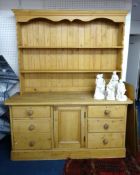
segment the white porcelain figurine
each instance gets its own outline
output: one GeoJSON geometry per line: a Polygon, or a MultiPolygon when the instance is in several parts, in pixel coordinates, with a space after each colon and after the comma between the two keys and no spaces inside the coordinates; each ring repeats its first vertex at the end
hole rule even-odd
{"type": "Polygon", "coordinates": [[[117,91],[116,99],[119,101],[126,101],[127,100],[127,96],[125,94],[126,91],[125,84],[124,84],[122,79],[120,79],[118,84],[117,91]]]}
{"type": "Polygon", "coordinates": [[[95,90],[94,99],[100,100],[105,99],[105,81],[103,77],[103,74],[98,74],[96,78],[96,86],[95,90]]]}
{"type": "Polygon", "coordinates": [[[109,100],[115,100],[115,94],[116,90],[114,85],[111,80],[107,85],[106,90],[106,99],[109,100]]]}
{"type": "Polygon", "coordinates": [[[119,78],[117,74],[116,75],[116,71],[114,71],[111,78],[109,83],[108,84],[106,88],[106,99],[109,100],[115,100],[115,98],[117,91],[118,82],[119,78]]]}
{"type": "Polygon", "coordinates": [[[117,88],[117,87],[119,79],[118,74],[117,76],[116,71],[113,71],[113,73],[110,81],[111,81],[113,85],[115,88],[116,90],[117,88]]]}

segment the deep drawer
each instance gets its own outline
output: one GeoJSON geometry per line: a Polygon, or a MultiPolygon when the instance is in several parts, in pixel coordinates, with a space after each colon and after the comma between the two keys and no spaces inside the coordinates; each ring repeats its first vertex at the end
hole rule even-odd
{"type": "Polygon", "coordinates": [[[42,118],[38,119],[34,118],[36,119],[19,119],[21,120],[14,119],[12,123],[13,128],[13,132],[20,132],[18,133],[23,132],[48,132],[52,131],[50,129],[51,124],[50,122],[50,118],[42,118]]]}
{"type": "Polygon", "coordinates": [[[102,105],[100,106],[89,106],[88,109],[88,117],[93,117],[97,118],[100,117],[104,117],[108,118],[106,117],[117,118],[124,118],[126,116],[126,112],[127,106],[123,105],[105,105],[107,106],[102,105]]]}
{"type": "Polygon", "coordinates": [[[110,119],[98,118],[100,119],[92,118],[88,118],[88,132],[125,132],[125,120],[123,119],[110,119]]]}
{"type": "Polygon", "coordinates": [[[15,132],[13,136],[14,136],[14,144],[13,142],[14,149],[22,149],[20,150],[29,149],[27,150],[36,149],[50,149],[51,147],[51,138],[50,133],[39,133],[35,134],[33,133],[29,134],[25,133],[19,133],[15,132]]]}
{"type": "Polygon", "coordinates": [[[88,148],[96,148],[94,149],[99,148],[121,148],[125,146],[125,134],[123,133],[88,133],[88,148]]]}

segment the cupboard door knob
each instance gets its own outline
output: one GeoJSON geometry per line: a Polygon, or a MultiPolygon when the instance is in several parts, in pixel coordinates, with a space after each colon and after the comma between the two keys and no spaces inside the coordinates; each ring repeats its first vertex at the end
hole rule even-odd
{"type": "Polygon", "coordinates": [[[34,141],[30,141],[29,144],[30,147],[32,147],[36,144],[35,143],[34,141]]]}
{"type": "Polygon", "coordinates": [[[29,131],[31,131],[35,129],[35,126],[31,124],[28,128],[29,131]]]}
{"type": "Polygon", "coordinates": [[[103,144],[106,145],[108,144],[108,140],[107,139],[103,139],[103,144]]]}
{"type": "Polygon", "coordinates": [[[109,115],[111,111],[107,110],[105,110],[104,113],[105,115],[109,115]]]}
{"type": "Polygon", "coordinates": [[[106,122],[103,127],[106,131],[109,127],[109,126],[106,122]]]}
{"type": "Polygon", "coordinates": [[[32,116],[33,114],[33,110],[27,110],[27,114],[28,116],[32,116]]]}

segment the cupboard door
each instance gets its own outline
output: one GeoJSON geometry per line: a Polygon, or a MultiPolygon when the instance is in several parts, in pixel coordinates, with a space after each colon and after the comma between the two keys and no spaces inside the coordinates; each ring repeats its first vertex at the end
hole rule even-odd
{"type": "Polygon", "coordinates": [[[84,147],[85,141],[85,121],[86,119],[84,107],[56,107],[54,111],[54,143],[56,148],[79,148],[84,147]]]}

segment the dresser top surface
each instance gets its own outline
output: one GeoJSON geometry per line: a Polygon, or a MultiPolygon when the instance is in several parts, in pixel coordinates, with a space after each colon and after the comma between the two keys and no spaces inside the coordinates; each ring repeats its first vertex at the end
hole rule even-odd
{"type": "Polygon", "coordinates": [[[80,14],[87,15],[103,14],[120,15],[125,15],[129,12],[126,10],[73,10],[75,9],[71,10],[70,9],[68,10],[64,10],[60,9],[56,10],[50,10],[46,9],[48,10],[30,9],[13,9],[13,12],[17,15],[21,15],[19,16],[26,15],[35,15],[39,14],[44,15],[67,15],[65,14],[69,15],[67,14],[72,15],[80,15],[78,14],[82,15],[80,14]]]}
{"type": "Polygon", "coordinates": [[[93,105],[95,104],[100,105],[111,104],[109,105],[118,104],[132,104],[133,102],[133,101],[129,99],[126,101],[119,101],[99,100],[95,100],[93,97],[93,93],[85,92],[52,92],[48,93],[28,93],[22,96],[18,94],[12,97],[5,101],[5,104],[8,105],[68,105],[93,105]]]}
{"type": "Polygon", "coordinates": [[[19,22],[26,22],[32,19],[37,18],[46,18],[53,21],[60,21],[66,19],[70,21],[74,21],[72,20],[77,19],[84,21],[89,21],[98,18],[107,18],[114,21],[115,22],[123,22],[126,20],[124,19],[128,12],[129,11],[123,10],[41,10],[33,9],[35,10],[27,9],[29,10],[19,9],[13,9],[13,11],[16,17],[16,21],[19,22]]]}

